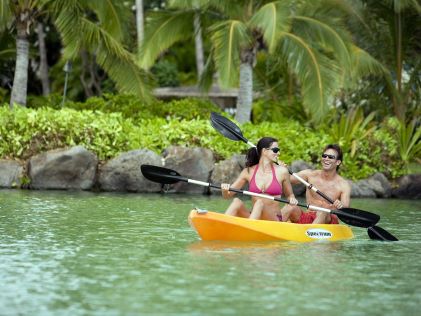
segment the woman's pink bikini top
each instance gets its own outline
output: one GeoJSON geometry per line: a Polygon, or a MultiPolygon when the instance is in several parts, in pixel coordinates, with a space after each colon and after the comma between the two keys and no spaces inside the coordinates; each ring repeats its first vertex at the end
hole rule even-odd
{"type": "Polygon", "coordinates": [[[271,166],[272,170],[272,181],[270,185],[267,189],[262,191],[261,189],[257,187],[255,179],[255,176],[258,169],[259,165],[257,164],[249,184],[249,191],[251,192],[258,193],[262,193],[274,196],[278,196],[282,195],[282,187],[280,183],[278,181],[276,176],[274,167],[273,165],[271,166]]]}

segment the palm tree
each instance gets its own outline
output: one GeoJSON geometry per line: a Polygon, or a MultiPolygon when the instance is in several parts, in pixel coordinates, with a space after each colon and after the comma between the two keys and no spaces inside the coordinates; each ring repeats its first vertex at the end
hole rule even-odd
{"type": "Polygon", "coordinates": [[[136,21],[137,37],[138,47],[138,51],[140,51],[144,37],[144,19],[143,0],[135,0],[136,16],[136,21]]]}
{"type": "Polygon", "coordinates": [[[365,19],[369,25],[372,34],[375,34],[376,41],[371,37],[360,36],[361,45],[365,47],[380,61],[387,67],[389,72],[393,78],[393,83],[387,85],[391,93],[391,98],[393,105],[393,112],[400,120],[405,121],[406,115],[411,98],[415,94],[420,93],[419,85],[420,81],[419,74],[421,70],[421,60],[419,57],[421,46],[421,6],[417,0],[364,0],[364,9],[365,19]],[[404,81],[404,75],[409,77],[404,81]]]}
{"type": "Polygon", "coordinates": [[[50,83],[48,74],[47,51],[45,39],[44,25],[42,22],[38,22],[36,31],[38,39],[38,43],[40,60],[39,75],[42,85],[42,87],[43,95],[46,96],[50,94],[50,83]]]}
{"type": "MultiPolygon", "coordinates": [[[[210,83],[208,76],[213,74],[213,68],[217,69],[222,87],[239,86],[236,116],[236,120],[241,123],[249,121],[251,112],[253,88],[253,68],[256,62],[256,55],[259,50],[263,50],[269,54],[279,56],[280,60],[287,63],[289,71],[299,80],[304,103],[315,123],[320,121],[328,109],[329,97],[351,77],[358,72],[351,72],[352,59],[359,58],[371,66],[373,61],[366,53],[351,44],[352,40],[344,25],[345,13],[353,12],[353,8],[348,5],[346,1],[327,1],[322,0],[308,1],[255,1],[247,0],[239,1],[209,0],[183,1],[173,1],[178,9],[152,13],[147,24],[144,48],[141,65],[146,68],[150,67],[158,56],[177,41],[184,40],[192,34],[191,23],[198,8],[209,23],[206,29],[207,37],[211,42],[211,52],[201,81],[210,83]],[[179,3],[185,3],[183,8],[179,3]]],[[[371,68],[365,66],[365,71],[371,68]]]]}
{"type": "Polygon", "coordinates": [[[83,1],[79,0],[0,0],[0,31],[13,27],[16,31],[16,64],[10,106],[17,104],[26,105],[29,55],[29,36],[32,31],[32,26],[41,15],[50,15],[55,26],[60,33],[64,49],[62,57],[66,60],[76,59],[81,51],[85,50],[95,55],[96,61],[108,74],[122,91],[134,93],[147,98],[149,89],[145,82],[145,73],[137,66],[134,56],[124,48],[123,43],[127,32],[122,22],[129,14],[119,0],[110,0],[106,1],[98,0],[83,1]]]}

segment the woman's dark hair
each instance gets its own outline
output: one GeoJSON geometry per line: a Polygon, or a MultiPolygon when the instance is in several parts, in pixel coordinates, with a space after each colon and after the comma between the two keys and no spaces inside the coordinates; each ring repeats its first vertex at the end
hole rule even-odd
{"type": "MultiPolygon", "coordinates": [[[[325,148],[324,147],[323,154],[326,150],[331,149],[335,150],[337,152],[337,156],[336,159],[341,161],[341,165],[342,164],[343,158],[343,153],[341,147],[337,144],[328,144],[325,148]]],[[[339,170],[339,166],[340,166],[339,164],[336,168],[336,170],[339,170]]]]}
{"type": "Polygon", "coordinates": [[[277,142],[278,140],[274,138],[270,137],[262,137],[258,142],[256,147],[253,147],[248,150],[246,156],[246,162],[245,166],[248,167],[254,166],[258,163],[261,156],[262,149],[270,147],[272,143],[277,142]]]}

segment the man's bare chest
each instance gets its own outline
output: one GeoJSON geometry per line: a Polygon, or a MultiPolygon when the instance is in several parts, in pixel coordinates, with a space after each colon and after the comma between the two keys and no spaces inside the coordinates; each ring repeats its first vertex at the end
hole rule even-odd
{"type": "MultiPolygon", "coordinates": [[[[341,195],[342,190],[339,182],[337,181],[328,181],[318,178],[309,178],[309,182],[320,191],[329,196],[332,200],[338,199],[341,195]]],[[[311,195],[314,195],[314,197],[320,198],[315,191],[311,191],[311,195]]]]}

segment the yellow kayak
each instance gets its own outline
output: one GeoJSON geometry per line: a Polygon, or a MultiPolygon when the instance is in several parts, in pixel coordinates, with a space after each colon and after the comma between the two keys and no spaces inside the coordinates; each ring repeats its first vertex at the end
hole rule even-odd
{"type": "Polygon", "coordinates": [[[189,224],[198,234],[202,240],[241,241],[286,241],[309,242],[320,240],[336,241],[350,239],[354,237],[352,230],[347,225],[317,224],[298,224],[272,221],[247,219],[199,209],[193,209],[190,213],[188,217],[189,224]]]}

